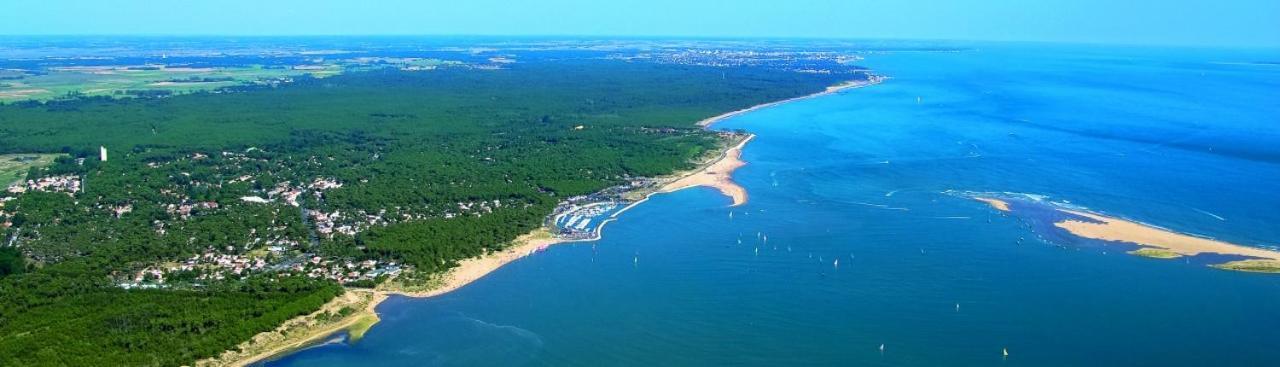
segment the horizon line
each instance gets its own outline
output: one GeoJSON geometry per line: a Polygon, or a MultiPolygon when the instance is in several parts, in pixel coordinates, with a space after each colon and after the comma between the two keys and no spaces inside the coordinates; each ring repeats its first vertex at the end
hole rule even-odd
{"type": "Polygon", "coordinates": [[[643,40],[792,40],[857,41],[924,42],[951,43],[987,43],[1065,45],[1126,47],[1231,49],[1280,50],[1280,44],[1265,45],[1261,44],[1250,45],[1240,44],[1225,45],[1217,44],[1183,43],[1144,43],[1067,40],[1010,40],[886,37],[803,36],[749,36],[715,35],[696,36],[692,35],[604,35],[582,34],[470,34],[394,33],[324,34],[265,34],[167,33],[68,33],[64,34],[46,33],[33,33],[31,34],[0,34],[0,38],[79,37],[129,38],[279,38],[359,38],[364,37],[375,38],[379,37],[394,38],[512,38],[529,39],[568,38],[601,40],[620,39],[643,40]]]}

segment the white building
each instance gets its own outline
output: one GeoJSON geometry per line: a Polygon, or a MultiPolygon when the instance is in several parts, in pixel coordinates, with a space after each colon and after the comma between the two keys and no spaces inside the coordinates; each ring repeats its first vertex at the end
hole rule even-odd
{"type": "Polygon", "coordinates": [[[104,162],[108,160],[107,152],[106,148],[104,146],[100,146],[100,160],[104,162]]]}

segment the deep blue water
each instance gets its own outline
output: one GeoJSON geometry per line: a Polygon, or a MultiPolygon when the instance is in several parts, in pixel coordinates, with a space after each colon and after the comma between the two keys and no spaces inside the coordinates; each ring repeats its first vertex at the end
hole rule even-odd
{"type": "Polygon", "coordinates": [[[682,365],[1105,366],[1264,366],[1280,362],[1280,276],[1216,270],[1194,262],[1140,258],[1103,246],[1077,246],[974,201],[942,193],[948,190],[1033,193],[1114,215],[1248,245],[1280,245],[1280,66],[1254,63],[1279,60],[1276,53],[1221,50],[1138,49],[1005,45],[955,53],[893,53],[868,55],[864,64],[893,79],[876,86],[789,104],[733,118],[716,128],[744,128],[759,135],[743,153],[749,164],[734,175],[752,194],[748,205],[728,209],[728,199],[706,188],[659,196],[621,216],[596,243],[559,246],[512,264],[461,290],[429,300],[394,297],[378,308],[383,320],[358,343],[320,345],[267,364],[271,366],[670,366],[682,365]]]}

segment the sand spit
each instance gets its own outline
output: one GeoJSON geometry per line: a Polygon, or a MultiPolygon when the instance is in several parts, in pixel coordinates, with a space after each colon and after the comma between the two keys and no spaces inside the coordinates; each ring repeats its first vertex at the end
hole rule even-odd
{"type": "Polygon", "coordinates": [[[1138,223],[1075,210],[1059,209],[1060,211],[1087,218],[1095,222],[1076,220],[1066,220],[1055,223],[1056,227],[1064,229],[1077,236],[1099,240],[1125,242],[1165,250],[1186,256],[1193,256],[1204,253],[1245,256],[1264,259],[1280,260],[1280,252],[1254,247],[1238,245],[1221,241],[1182,234],[1138,223]]]}
{"type": "Polygon", "coordinates": [[[744,146],[756,136],[748,134],[747,138],[725,151],[718,160],[697,171],[662,186],[657,192],[662,193],[672,192],[692,187],[700,186],[711,187],[732,198],[732,206],[738,206],[747,202],[747,193],[745,189],[732,180],[732,172],[746,164],[741,158],[741,153],[744,146]]]}

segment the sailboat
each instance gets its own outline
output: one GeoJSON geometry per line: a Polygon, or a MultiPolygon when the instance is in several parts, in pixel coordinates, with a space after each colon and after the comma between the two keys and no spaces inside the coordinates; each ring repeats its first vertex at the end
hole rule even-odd
{"type": "Polygon", "coordinates": [[[1002,349],[1002,354],[1004,358],[1006,358],[1010,355],[1009,354],[1006,347],[1002,349]]]}

